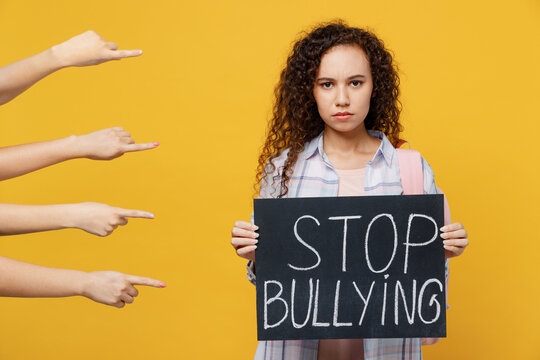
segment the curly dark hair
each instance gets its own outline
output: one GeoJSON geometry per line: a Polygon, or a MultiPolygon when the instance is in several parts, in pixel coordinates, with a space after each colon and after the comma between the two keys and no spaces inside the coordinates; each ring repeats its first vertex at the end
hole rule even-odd
{"type": "Polygon", "coordinates": [[[273,108],[273,114],[268,126],[266,140],[259,157],[255,186],[257,191],[263,178],[275,171],[274,159],[284,150],[290,148],[280,174],[275,175],[272,181],[281,178],[280,199],[288,193],[288,183],[299,154],[303,149],[305,143],[315,138],[323,131],[325,124],[319,114],[313,93],[316,76],[322,56],[332,48],[339,45],[357,45],[365,52],[370,64],[373,81],[373,91],[369,111],[364,121],[366,129],[383,131],[393,145],[397,145],[402,127],[399,121],[401,105],[398,99],[399,93],[399,81],[398,70],[389,51],[385,48],[384,43],[368,30],[348,26],[344,21],[338,20],[316,26],[311,32],[302,34],[301,38],[295,43],[275,89],[275,102],[273,108]]]}

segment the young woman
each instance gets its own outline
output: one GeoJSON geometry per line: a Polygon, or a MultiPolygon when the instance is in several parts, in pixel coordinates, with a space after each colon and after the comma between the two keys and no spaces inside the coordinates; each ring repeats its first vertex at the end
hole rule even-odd
{"type": "MultiPolygon", "coordinates": [[[[276,88],[274,109],[265,144],[259,158],[257,181],[260,185],[260,197],[293,197],[387,195],[400,195],[403,191],[395,146],[398,142],[402,127],[400,123],[399,82],[397,68],[381,40],[369,31],[348,26],[339,21],[317,27],[295,44],[276,88]]],[[[255,359],[421,359],[421,339],[364,339],[281,341],[259,342],[255,359]]],[[[257,225],[238,220],[232,230],[232,244],[239,256],[248,259],[248,278],[255,283],[255,252],[257,240],[257,225]]],[[[446,258],[460,255],[468,244],[467,233],[461,224],[455,223],[443,227],[443,244],[446,258]]],[[[424,194],[435,194],[436,190],[433,173],[427,162],[422,159],[424,194]]]]}

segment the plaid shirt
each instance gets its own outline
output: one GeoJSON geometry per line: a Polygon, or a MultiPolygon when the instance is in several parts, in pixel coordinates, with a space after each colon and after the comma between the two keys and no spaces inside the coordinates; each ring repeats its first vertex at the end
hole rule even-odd
{"type": "MultiPolygon", "coordinates": [[[[338,193],[338,176],[323,150],[323,132],[318,137],[305,144],[304,150],[299,154],[292,176],[289,180],[287,197],[336,197],[338,193]]],[[[365,195],[401,195],[402,191],[398,159],[396,151],[390,142],[381,131],[369,131],[370,135],[382,141],[372,160],[367,163],[364,186],[365,195]]],[[[420,338],[386,338],[384,339],[364,339],[364,360],[418,360],[422,358],[420,338]]],[[[316,360],[318,353],[318,340],[285,340],[283,341],[259,341],[254,360],[316,360]]],[[[273,174],[267,175],[261,184],[260,198],[274,198],[279,195],[280,185],[280,175],[288,150],[286,150],[273,161],[277,168],[273,174]]],[[[437,194],[433,171],[427,162],[422,157],[424,181],[424,194],[437,194]]],[[[248,278],[255,285],[256,277],[251,262],[247,262],[248,278]]],[[[446,276],[448,279],[448,260],[446,266],[446,276]]]]}

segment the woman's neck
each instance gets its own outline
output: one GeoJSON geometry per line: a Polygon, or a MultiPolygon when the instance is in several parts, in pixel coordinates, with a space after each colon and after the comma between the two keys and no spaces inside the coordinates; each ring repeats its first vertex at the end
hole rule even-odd
{"type": "Polygon", "coordinates": [[[369,135],[364,126],[360,126],[355,130],[348,132],[338,132],[327,126],[326,125],[323,140],[324,150],[327,154],[334,152],[345,153],[358,152],[369,152],[373,151],[373,148],[377,149],[380,144],[380,141],[369,135]]]}
{"type": "Polygon", "coordinates": [[[374,137],[370,136],[363,125],[353,131],[345,133],[336,131],[326,126],[323,139],[323,148],[331,163],[337,169],[353,169],[365,167],[366,163],[372,159],[380,145],[380,141],[374,137]]]}

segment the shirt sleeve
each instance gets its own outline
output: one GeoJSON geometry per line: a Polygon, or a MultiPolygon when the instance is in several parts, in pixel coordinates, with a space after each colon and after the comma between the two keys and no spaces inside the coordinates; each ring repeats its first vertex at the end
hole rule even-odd
{"type": "MultiPolygon", "coordinates": [[[[424,194],[437,194],[437,187],[435,183],[433,170],[424,158],[422,157],[423,176],[424,184],[424,194]]],[[[448,300],[447,302],[448,296],[449,272],[449,259],[445,259],[445,278],[446,308],[449,309],[448,300]]]]}
{"type": "Polygon", "coordinates": [[[255,267],[254,263],[250,260],[249,260],[246,266],[247,270],[247,279],[254,285],[256,285],[256,280],[255,267]]]}

